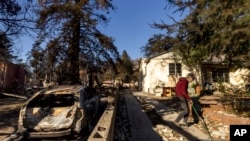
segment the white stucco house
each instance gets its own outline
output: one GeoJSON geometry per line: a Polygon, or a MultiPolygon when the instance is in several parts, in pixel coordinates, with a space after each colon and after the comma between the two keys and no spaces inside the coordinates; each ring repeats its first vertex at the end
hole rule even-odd
{"type": "Polygon", "coordinates": [[[185,77],[188,73],[192,72],[197,76],[197,80],[199,84],[203,87],[205,83],[219,83],[223,82],[234,85],[246,84],[250,84],[250,72],[249,68],[241,68],[234,70],[230,68],[223,64],[223,57],[219,58],[215,58],[210,61],[204,61],[200,66],[199,70],[195,71],[190,68],[183,63],[181,58],[173,51],[167,51],[169,52],[164,52],[152,57],[148,58],[142,58],[140,61],[139,72],[140,70],[139,83],[139,90],[148,93],[161,95],[158,93],[162,93],[161,89],[164,87],[169,87],[174,88],[179,77],[185,77]]]}
{"type": "Polygon", "coordinates": [[[139,70],[140,72],[139,85],[139,89],[143,91],[144,92],[150,93],[152,94],[157,93],[158,89],[164,87],[175,87],[176,82],[178,78],[182,76],[186,76],[189,72],[190,74],[190,69],[182,63],[181,58],[172,51],[168,52],[164,52],[155,56],[148,58],[142,58],[140,62],[140,66],[139,70]]]}

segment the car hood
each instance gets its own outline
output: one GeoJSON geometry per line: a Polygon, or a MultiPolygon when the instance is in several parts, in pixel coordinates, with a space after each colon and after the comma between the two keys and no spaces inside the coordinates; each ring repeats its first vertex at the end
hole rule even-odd
{"type": "Polygon", "coordinates": [[[34,108],[26,108],[26,110],[25,114],[23,118],[23,123],[24,127],[37,131],[54,131],[69,128],[71,127],[74,120],[76,111],[76,107],[74,106],[70,106],[72,107],[61,107],[51,108],[47,107],[43,108],[38,107],[34,108]]]}

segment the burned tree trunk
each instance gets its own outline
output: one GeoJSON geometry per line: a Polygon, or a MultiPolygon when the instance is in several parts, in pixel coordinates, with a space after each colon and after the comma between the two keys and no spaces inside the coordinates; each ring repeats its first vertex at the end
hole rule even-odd
{"type": "MultiPolygon", "coordinates": [[[[79,76],[79,61],[80,43],[80,15],[77,13],[75,13],[72,22],[73,25],[72,38],[70,42],[70,45],[68,49],[69,61],[69,72],[70,76],[69,81],[70,79],[70,84],[78,84],[80,83],[79,76]]],[[[75,0],[76,5],[80,0],[75,0]]]]}

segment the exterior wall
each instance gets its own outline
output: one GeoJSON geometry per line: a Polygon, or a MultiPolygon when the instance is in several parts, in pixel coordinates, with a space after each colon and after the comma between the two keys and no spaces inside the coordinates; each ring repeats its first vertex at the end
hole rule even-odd
{"type": "MultiPolygon", "coordinates": [[[[181,61],[181,59],[172,52],[169,52],[152,58],[147,59],[145,58],[140,60],[140,66],[139,71],[140,69],[139,84],[139,90],[141,90],[146,93],[155,94],[156,92],[157,87],[160,88],[163,86],[168,87],[174,87],[176,82],[180,76],[174,76],[174,81],[169,78],[171,78],[169,74],[169,63],[181,63],[182,65],[182,77],[185,77],[188,73],[193,72],[196,75],[198,83],[203,87],[205,83],[211,83],[212,81],[212,68],[223,68],[227,66],[219,65],[215,65],[211,64],[206,65],[202,65],[198,67],[198,71],[193,68],[192,72],[188,66],[184,65],[181,61]]],[[[239,68],[241,69],[233,70],[229,69],[229,83],[233,85],[241,85],[250,84],[250,69],[248,68],[239,68]]]]}
{"type": "Polygon", "coordinates": [[[146,59],[144,58],[140,60],[139,71],[139,88],[137,88],[141,91],[144,91],[145,92],[144,88],[145,90],[145,84],[143,83],[145,83],[146,69],[146,62],[145,64],[146,59]]]}
{"type": "Polygon", "coordinates": [[[235,70],[237,71],[230,71],[229,74],[229,79],[230,83],[234,85],[249,84],[250,82],[250,70],[247,68],[241,68],[239,69],[235,70]]]}
{"type": "Polygon", "coordinates": [[[8,90],[9,90],[13,88],[20,86],[18,85],[24,86],[25,75],[25,71],[24,68],[19,65],[14,64],[10,63],[3,64],[5,63],[0,62],[0,82],[2,88],[8,90]],[[18,82],[14,81],[17,80],[18,82]]]}
{"type": "MultiPolygon", "coordinates": [[[[229,69],[229,82],[225,82],[224,84],[229,84],[227,83],[234,85],[240,85],[249,84],[250,82],[250,70],[247,68],[240,68],[235,70],[229,69]]],[[[213,68],[228,68],[228,67],[221,65],[207,65],[203,66],[202,70],[203,84],[202,82],[203,86],[205,83],[215,83],[217,82],[213,82],[212,76],[212,72],[213,68]]]]}
{"type": "Polygon", "coordinates": [[[151,94],[155,93],[156,88],[159,87],[165,86],[166,87],[175,87],[175,84],[179,77],[184,76],[185,76],[190,72],[188,68],[188,67],[183,64],[182,65],[182,75],[180,76],[174,76],[174,78],[169,75],[169,63],[181,63],[180,59],[175,56],[174,56],[173,52],[171,52],[164,54],[150,59],[149,61],[149,63],[147,59],[143,59],[141,60],[140,69],[141,74],[140,78],[141,84],[141,90],[144,92],[151,93],[151,94]]]}

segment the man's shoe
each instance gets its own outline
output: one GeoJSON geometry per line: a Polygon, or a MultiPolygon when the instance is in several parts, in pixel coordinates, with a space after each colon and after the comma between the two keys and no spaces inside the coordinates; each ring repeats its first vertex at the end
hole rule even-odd
{"type": "Polygon", "coordinates": [[[192,123],[184,123],[180,125],[181,127],[186,128],[192,125],[192,123]]]}
{"type": "Polygon", "coordinates": [[[193,122],[188,122],[187,125],[188,127],[192,125],[193,124],[195,123],[193,122]]]}
{"type": "Polygon", "coordinates": [[[180,127],[181,125],[178,121],[174,121],[174,124],[180,127]]]}
{"type": "Polygon", "coordinates": [[[180,127],[183,128],[187,128],[189,126],[186,124],[180,124],[180,127]]]}

